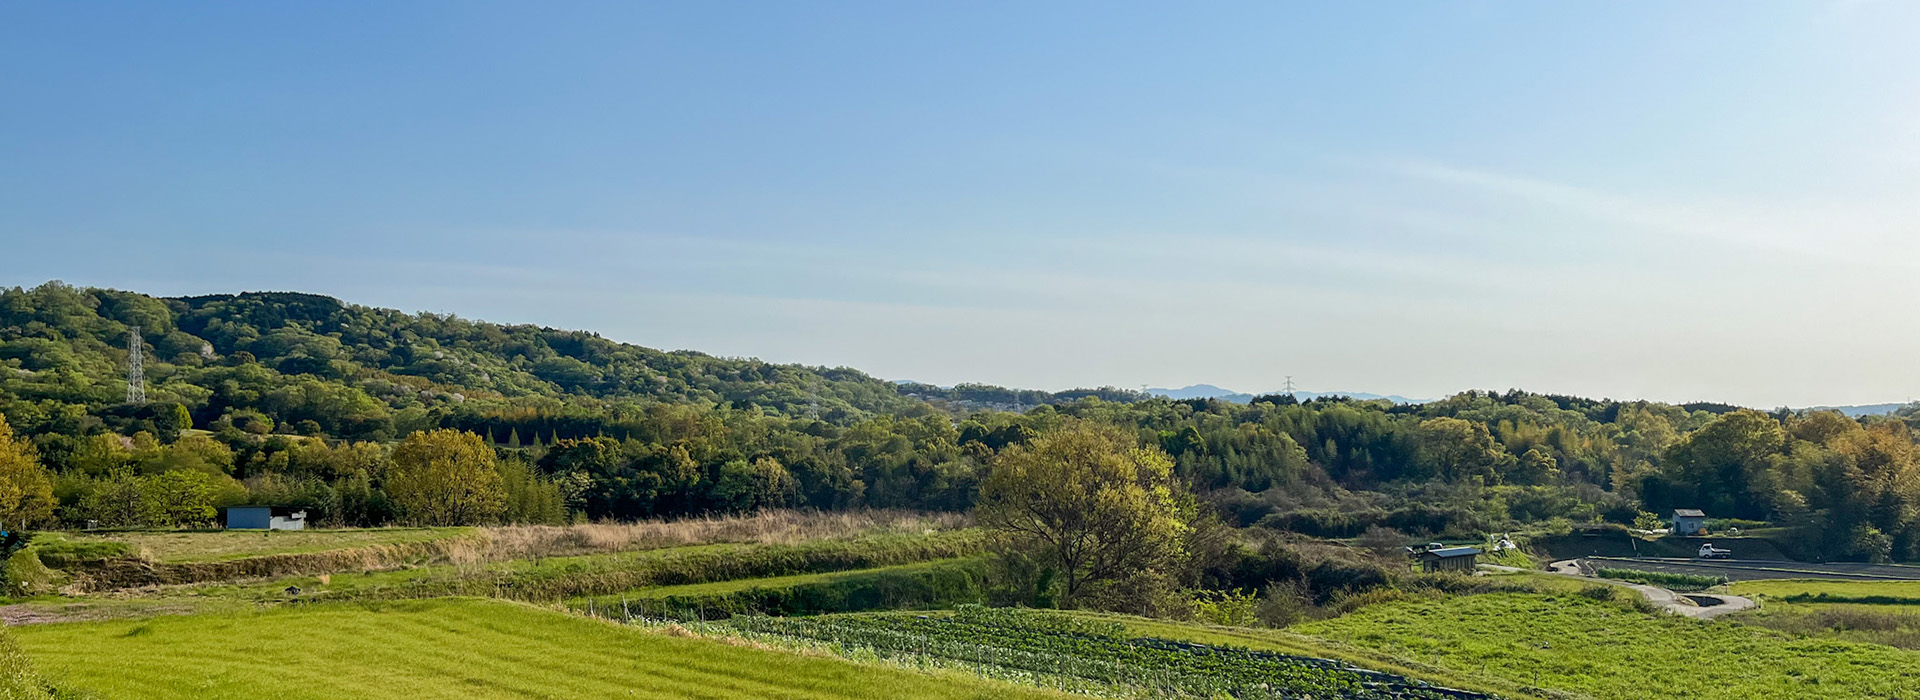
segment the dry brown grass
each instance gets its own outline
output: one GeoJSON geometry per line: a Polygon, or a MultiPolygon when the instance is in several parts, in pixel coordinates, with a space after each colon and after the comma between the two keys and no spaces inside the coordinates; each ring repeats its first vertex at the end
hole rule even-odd
{"type": "Polygon", "coordinates": [[[970,520],[962,514],[874,510],[841,512],[767,511],[749,515],[565,526],[511,526],[475,528],[471,533],[428,540],[357,546],[325,551],[264,555],[214,562],[171,563],[132,559],[113,559],[84,566],[78,572],[76,591],[93,591],[329,573],[390,570],[404,567],[446,564],[477,570],[487,564],[504,561],[646,550],[719,543],[790,544],[882,534],[922,533],[966,527],[970,520]]]}
{"type": "Polygon", "coordinates": [[[881,534],[905,534],[956,529],[970,524],[964,514],[877,510],[833,512],[779,510],[760,512],[749,516],[703,517],[677,520],[587,524],[568,526],[514,526],[478,528],[477,552],[461,553],[449,552],[449,560],[455,563],[566,556],[722,543],[796,544],[804,542],[881,534]]]}

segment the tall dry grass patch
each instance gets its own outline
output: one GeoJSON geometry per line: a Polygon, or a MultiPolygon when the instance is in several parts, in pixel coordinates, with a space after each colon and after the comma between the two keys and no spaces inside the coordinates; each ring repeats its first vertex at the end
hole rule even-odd
{"type": "Polygon", "coordinates": [[[566,526],[518,526],[482,527],[467,535],[427,541],[358,546],[320,552],[264,555],[220,562],[166,563],[120,557],[77,567],[76,591],[86,592],[159,585],[170,585],[359,571],[381,571],[413,566],[447,564],[476,572],[488,564],[513,560],[600,554],[721,543],[791,544],[886,534],[911,534],[967,528],[971,521],[963,514],[882,510],[831,512],[780,510],[744,515],[626,523],[601,523],[566,526]]]}
{"type": "Polygon", "coordinates": [[[773,510],[740,516],[710,516],[667,521],[644,521],[628,523],[600,523],[565,526],[509,526],[480,528],[478,533],[487,551],[473,554],[493,561],[645,550],[722,543],[795,544],[812,541],[884,534],[906,534],[959,529],[971,524],[966,514],[879,510],[836,512],[773,510]]]}

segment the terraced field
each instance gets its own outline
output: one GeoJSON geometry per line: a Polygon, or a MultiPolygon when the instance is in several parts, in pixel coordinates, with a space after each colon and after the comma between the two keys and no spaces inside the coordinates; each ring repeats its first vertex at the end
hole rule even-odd
{"type": "Polygon", "coordinates": [[[844,654],[871,655],[901,663],[938,665],[1092,693],[1150,697],[1275,699],[1314,698],[1329,700],[1486,700],[1492,695],[1437,687],[1409,678],[1364,669],[1327,659],[1128,635],[1123,625],[1052,613],[964,606],[952,615],[867,614],[807,618],[735,617],[727,625],[755,640],[771,639],[814,643],[844,654]]]}
{"type": "Polygon", "coordinates": [[[553,698],[778,698],[789,700],[936,698],[1047,698],[1051,693],[983,679],[874,667],[833,658],[798,655],[644,632],[516,603],[471,598],[389,603],[297,606],[244,614],[31,626],[14,630],[24,648],[56,686],[80,688],[103,700],[253,700],[264,697],[289,699],[439,700],[553,698]]]}
{"type": "Polygon", "coordinates": [[[618,594],[571,600],[568,606],[581,613],[619,619],[642,616],[710,619],[744,613],[799,615],[860,611],[940,608],[987,602],[988,563],[984,558],[954,558],[891,566],[762,578],[746,578],[704,583],[648,587],[618,594]]]}

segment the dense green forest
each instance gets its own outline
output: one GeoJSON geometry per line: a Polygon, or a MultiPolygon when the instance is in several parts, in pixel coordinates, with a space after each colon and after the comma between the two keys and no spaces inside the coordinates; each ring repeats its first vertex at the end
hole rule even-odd
{"type": "Polygon", "coordinates": [[[1633,522],[1645,512],[1697,506],[1717,517],[1772,522],[1806,551],[1829,558],[1920,560],[1920,457],[1914,446],[1915,411],[1855,421],[1835,413],[1760,412],[1715,404],[1668,405],[1507,392],[1469,392],[1424,405],[1265,396],[1243,405],[1214,400],[1165,400],[1111,388],[1060,393],[889,382],[859,372],[647,349],[580,332],[363,307],[308,294],[268,293],[169,298],[52,283],[0,291],[0,415],[17,439],[1,438],[0,519],[122,526],[194,525],[214,517],[211,506],[244,503],[305,504],[330,524],[369,525],[429,519],[408,497],[425,478],[451,479],[486,493],[478,509],[446,519],[539,522],[738,511],[770,506],[970,509],[989,465],[1005,450],[1072,421],[1115,425],[1171,456],[1177,474],[1230,522],[1328,536],[1352,536],[1380,526],[1407,533],[1474,535],[1538,522],[1633,522]],[[127,403],[128,345],[135,328],[142,337],[148,401],[127,403]],[[451,475],[423,472],[444,456],[486,453],[487,469],[451,475]]]}

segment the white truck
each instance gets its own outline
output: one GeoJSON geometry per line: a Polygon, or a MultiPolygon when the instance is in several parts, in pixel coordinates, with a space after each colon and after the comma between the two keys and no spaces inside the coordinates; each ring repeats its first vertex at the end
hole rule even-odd
{"type": "Polygon", "coordinates": [[[1698,551],[1698,558],[1705,559],[1729,559],[1731,554],[1731,550],[1721,549],[1716,547],[1711,543],[1703,543],[1698,551]]]}

